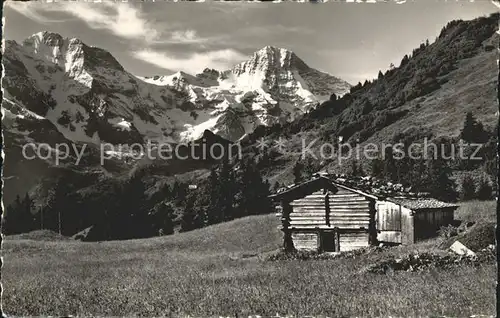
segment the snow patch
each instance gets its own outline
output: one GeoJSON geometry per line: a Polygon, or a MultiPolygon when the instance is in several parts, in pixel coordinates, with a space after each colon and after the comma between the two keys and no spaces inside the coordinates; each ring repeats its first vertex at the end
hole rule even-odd
{"type": "Polygon", "coordinates": [[[112,118],[108,119],[108,122],[114,126],[119,128],[122,130],[130,131],[131,129],[131,123],[123,118],[119,117],[120,118],[112,118]]]}

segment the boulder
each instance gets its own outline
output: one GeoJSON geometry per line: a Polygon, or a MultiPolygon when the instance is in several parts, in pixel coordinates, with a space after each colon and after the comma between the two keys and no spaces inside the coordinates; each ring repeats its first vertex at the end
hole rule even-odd
{"type": "Polygon", "coordinates": [[[456,241],[450,246],[450,250],[459,255],[472,256],[472,257],[477,255],[471,250],[465,246],[465,245],[458,241],[456,241]]]}

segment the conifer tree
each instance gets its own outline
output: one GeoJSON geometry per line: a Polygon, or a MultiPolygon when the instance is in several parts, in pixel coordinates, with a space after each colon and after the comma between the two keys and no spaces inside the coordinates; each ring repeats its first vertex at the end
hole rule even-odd
{"type": "Polygon", "coordinates": [[[280,183],[277,181],[276,181],[273,186],[272,191],[273,193],[277,193],[277,192],[281,187],[280,183]]]}
{"type": "Polygon", "coordinates": [[[384,157],[383,174],[385,180],[394,182],[397,181],[397,170],[396,161],[394,157],[393,149],[389,147],[385,149],[384,157]]]}
{"type": "Polygon", "coordinates": [[[68,190],[70,183],[70,176],[68,172],[63,172],[57,180],[52,190],[49,194],[46,208],[44,212],[44,224],[45,228],[58,232],[64,235],[66,233],[65,226],[65,215],[72,207],[73,203],[69,195],[68,190]]]}
{"type": "Polygon", "coordinates": [[[172,206],[169,203],[163,202],[156,206],[156,210],[154,215],[156,226],[158,233],[161,233],[161,235],[169,235],[174,233],[174,211],[172,206]]]}
{"type": "Polygon", "coordinates": [[[472,112],[468,112],[466,115],[463,128],[460,134],[461,139],[468,143],[484,143],[488,141],[488,134],[485,130],[481,122],[477,121],[473,115],[472,112]]]}
{"type": "Polygon", "coordinates": [[[354,176],[358,176],[359,174],[359,170],[358,165],[356,160],[352,160],[351,163],[351,175],[354,176]]]}
{"type": "Polygon", "coordinates": [[[483,177],[479,185],[476,196],[478,200],[488,200],[492,199],[492,195],[493,191],[492,187],[488,181],[488,179],[483,177]]]}
{"type": "Polygon", "coordinates": [[[457,197],[455,189],[455,183],[450,179],[451,174],[451,170],[443,158],[437,157],[438,158],[429,160],[427,170],[427,179],[425,182],[425,189],[438,199],[445,201],[455,201],[457,197]]]}
{"type": "Polygon", "coordinates": [[[299,161],[297,161],[293,168],[294,184],[298,184],[302,182],[303,180],[303,173],[304,165],[299,161]]]}
{"type": "Polygon", "coordinates": [[[146,188],[142,179],[145,174],[142,172],[135,172],[126,183],[121,196],[120,209],[114,213],[118,214],[117,221],[121,221],[121,228],[119,229],[118,238],[125,238],[146,237],[153,234],[151,224],[148,213],[149,209],[147,204],[147,200],[145,192],[146,188]]]}
{"type": "Polygon", "coordinates": [[[183,232],[190,231],[196,229],[201,228],[206,225],[206,215],[201,207],[198,206],[197,202],[195,195],[188,195],[186,199],[186,203],[184,212],[181,218],[181,227],[180,231],[183,232]]]}
{"type": "Polygon", "coordinates": [[[470,200],[474,199],[476,191],[475,192],[475,187],[474,180],[468,175],[466,175],[462,180],[461,186],[460,199],[464,201],[470,200]]]}
{"type": "Polygon", "coordinates": [[[2,232],[5,234],[16,234],[21,233],[28,232],[34,229],[34,218],[32,214],[32,201],[27,193],[23,199],[17,194],[15,201],[6,208],[2,222],[2,232]]]}
{"type": "Polygon", "coordinates": [[[234,206],[233,208],[234,197],[236,193],[235,184],[235,178],[231,168],[227,159],[224,158],[220,165],[219,172],[214,168],[211,172],[209,180],[210,194],[210,202],[207,211],[207,220],[208,224],[214,224],[226,221],[234,218],[234,206]]]}
{"type": "Polygon", "coordinates": [[[258,168],[250,161],[242,165],[242,169],[238,183],[239,190],[238,199],[238,216],[244,216],[249,215],[269,213],[271,209],[271,203],[268,197],[270,194],[269,190],[270,186],[267,180],[264,181],[258,168]]]}
{"type": "Polygon", "coordinates": [[[402,66],[406,65],[409,61],[409,59],[408,55],[405,55],[402,60],[401,62],[401,66],[402,66]]]}
{"type": "Polygon", "coordinates": [[[383,161],[379,158],[375,158],[370,161],[370,171],[372,176],[376,178],[380,178],[383,174],[384,170],[384,165],[383,161]]]}

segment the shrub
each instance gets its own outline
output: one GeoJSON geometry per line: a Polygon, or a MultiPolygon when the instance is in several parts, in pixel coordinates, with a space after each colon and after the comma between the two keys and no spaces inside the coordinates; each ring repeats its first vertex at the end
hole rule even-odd
{"type": "Polygon", "coordinates": [[[458,228],[450,224],[451,225],[444,226],[440,228],[439,233],[440,236],[446,238],[448,238],[456,236],[460,233],[459,232],[458,228]]]}

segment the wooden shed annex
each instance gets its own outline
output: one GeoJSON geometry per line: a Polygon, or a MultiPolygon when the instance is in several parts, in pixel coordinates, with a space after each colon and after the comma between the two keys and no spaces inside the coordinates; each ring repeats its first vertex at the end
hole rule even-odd
{"type": "Polygon", "coordinates": [[[278,193],[269,197],[277,204],[277,215],[282,218],[280,228],[283,232],[283,243],[286,250],[300,249],[330,252],[341,252],[383,243],[390,244],[411,244],[419,240],[437,235],[439,228],[453,222],[453,213],[458,206],[431,198],[381,197],[340,184],[324,176],[319,176],[278,193]]]}

